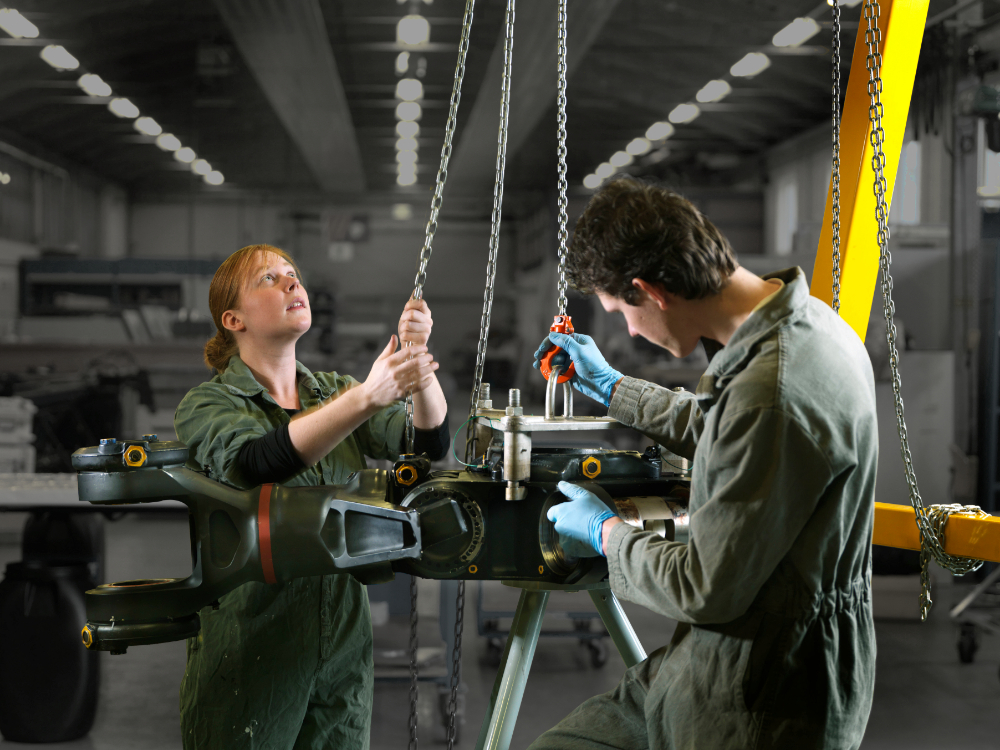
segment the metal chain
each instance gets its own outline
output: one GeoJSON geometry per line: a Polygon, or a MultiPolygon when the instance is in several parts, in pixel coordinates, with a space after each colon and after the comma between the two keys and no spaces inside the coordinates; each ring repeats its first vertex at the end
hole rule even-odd
{"type": "Polygon", "coordinates": [[[417,664],[418,637],[417,632],[418,621],[417,604],[417,581],[416,576],[410,576],[410,619],[409,652],[410,685],[409,692],[409,735],[408,750],[416,750],[418,745],[417,732],[418,673],[417,664]]]}
{"type": "MultiPolygon", "coordinates": [[[[422,298],[424,285],[426,281],[426,269],[432,253],[432,244],[438,228],[438,217],[443,201],[443,192],[448,174],[448,166],[453,148],[453,139],[457,124],[457,117],[466,65],[475,0],[467,0],[466,4],[449,108],[444,137],[429,217],[425,231],[425,241],[420,253],[412,298],[418,300],[422,298]]],[[[412,455],[415,436],[413,421],[413,407],[412,392],[408,390],[405,405],[405,424],[406,452],[412,455]]]]}
{"type": "Polygon", "coordinates": [[[558,289],[558,315],[565,315],[567,308],[567,293],[566,270],[568,233],[567,162],[567,117],[566,113],[567,95],[567,0],[559,0],[558,10],[557,53],[558,91],[557,97],[558,147],[557,151],[558,159],[558,256],[559,260],[558,267],[559,274],[558,289]]]}
{"type": "Polygon", "coordinates": [[[839,0],[832,0],[833,26],[832,59],[832,139],[833,143],[832,166],[832,276],[833,280],[832,309],[839,314],[840,306],[841,259],[840,236],[841,219],[840,214],[840,116],[841,62],[841,13],[839,0]]]}
{"type": "MultiPolygon", "coordinates": [[[[891,257],[888,247],[889,233],[887,199],[887,182],[884,175],[885,157],[883,150],[885,135],[881,124],[883,112],[881,101],[882,81],[880,76],[882,60],[880,51],[881,33],[878,27],[880,8],[877,0],[865,0],[864,12],[866,24],[865,39],[867,50],[866,65],[869,77],[868,89],[869,99],[870,142],[873,148],[872,165],[875,178],[874,188],[880,257],[881,287],[892,380],[895,414],[910,501],[915,512],[916,522],[920,533],[922,558],[931,558],[944,568],[960,575],[976,570],[982,565],[982,561],[953,556],[945,552],[943,541],[944,524],[955,506],[933,505],[928,509],[924,506],[918,486],[909,445],[902,398],[897,345],[897,331],[893,321],[895,309],[892,297],[893,281],[890,273],[891,257]]],[[[922,587],[920,605],[922,621],[926,619],[932,604],[928,567],[925,561],[921,568],[922,587]]],[[[976,506],[965,506],[965,513],[976,506]]]]}
{"type": "Polygon", "coordinates": [[[501,105],[491,230],[484,301],[477,352],[477,358],[472,390],[466,442],[466,461],[471,462],[475,455],[475,416],[483,374],[493,299],[500,230],[508,128],[514,20],[515,16],[515,0],[507,0],[504,48],[504,64],[502,78],[501,105]]]}
{"type": "Polygon", "coordinates": [[[454,750],[456,738],[456,723],[458,694],[460,683],[461,669],[462,642],[464,623],[465,588],[465,581],[461,579],[458,583],[456,605],[456,619],[454,631],[454,642],[452,658],[452,670],[450,678],[450,691],[448,707],[447,750],[454,750]]]}

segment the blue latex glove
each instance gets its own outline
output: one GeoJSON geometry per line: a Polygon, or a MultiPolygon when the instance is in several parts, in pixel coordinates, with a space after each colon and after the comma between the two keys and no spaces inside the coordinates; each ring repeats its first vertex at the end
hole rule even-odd
{"type": "Polygon", "coordinates": [[[604,522],[616,515],[593,492],[561,480],[557,486],[559,490],[570,501],[555,505],[548,510],[547,518],[554,523],[560,544],[567,555],[575,557],[593,557],[599,555],[603,556],[602,530],[604,522]]]}
{"type": "Polygon", "coordinates": [[[569,335],[552,332],[542,342],[534,356],[534,367],[539,370],[542,357],[554,346],[562,348],[569,356],[575,366],[575,373],[570,382],[580,392],[608,406],[614,385],[622,378],[622,374],[610,367],[591,337],[577,333],[569,335]]]}

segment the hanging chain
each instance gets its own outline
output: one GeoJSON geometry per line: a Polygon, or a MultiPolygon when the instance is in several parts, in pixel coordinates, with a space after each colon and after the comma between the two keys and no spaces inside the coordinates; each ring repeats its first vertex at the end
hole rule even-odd
{"type": "MultiPolygon", "coordinates": [[[[429,217],[425,231],[425,242],[421,250],[412,298],[418,300],[422,298],[424,285],[426,281],[426,269],[432,253],[432,244],[438,228],[438,217],[443,201],[443,192],[448,174],[448,166],[453,148],[453,139],[457,124],[457,117],[466,64],[475,0],[467,0],[463,20],[462,30],[445,132],[429,217]]],[[[415,434],[413,420],[413,407],[412,392],[408,390],[405,405],[405,423],[406,453],[413,454],[415,434]]]]}
{"type": "Polygon", "coordinates": [[[924,506],[918,486],[909,445],[902,398],[897,345],[897,330],[893,322],[895,309],[892,297],[893,281],[890,273],[891,257],[888,247],[889,236],[887,198],[887,183],[884,173],[886,159],[883,150],[885,135],[881,124],[883,113],[881,101],[882,81],[880,76],[882,60],[880,51],[881,33],[878,27],[880,8],[877,0],[865,0],[864,11],[866,25],[865,38],[867,53],[870,135],[870,142],[873,148],[872,166],[875,177],[874,186],[880,257],[881,287],[892,381],[895,414],[910,501],[913,507],[921,541],[921,594],[920,601],[921,619],[925,621],[933,603],[930,594],[929,562],[932,558],[942,567],[958,575],[974,571],[982,565],[982,561],[949,555],[944,549],[944,530],[948,516],[957,513],[968,515],[980,510],[975,506],[941,505],[924,506]]]}
{"type": "Polygon", "coordinates": [[[418,639],[417,629],[418,623],[417,600],[417,577],[410,575],[410,608],[409,659],[410,680],[409,697],[409,735],[408,750],[416,750],[418,745],[417,734],[417,724],[418,680],[417,661],[418,639]]]}
{"type": "Polygon", "coordinates": [[[841,52],[841,13],[839,0],[832,0],[833,25],[832,59],[832,138],[833,144],[832,167],[832,276],[833,280],[832,309],[839,314],[840,306],[841,259],[840,238],[841,219],[840,214],[840,126],[841,52]]]}
{"type": "Polygon", "coordinates": [[[499,244],[508,125],[515,4],[515,0],[508,0],[505,20],[504,63],[502,78],[501,105],[491,230],[487,268],[487,276],[477,353],[477,358],[472,390],[466,442],[466,462],[472,462],[476,455],[475,436],[475,417],[483,374],[494,292],[497,256],[499,244]]]}
{"type": "Polygon", "coordinates": [[[557,98],[558,146],[557,152],[558,158],[558,255],[559,259],[558,268],[559,277],[558,286],[558,315],[565,315],[567,310],[567,295],[566,268],[568,235],[567,226],[568,222],[567,175],[567,117],[566,113],[567,97],[567,0],[559,0],[557,40],[558,51],[557,56],[558,90],[557,98]]]}
{"type": "Polygon", "coordinates": [[[454,750],[456,738],[456,722],[458,703],[458,692],[460,688],[462,644],[464,621],[465,589],[465,580],[458,581],[456,606],[456,619],[454,631],[454,642],[452,658],[452,670],[450,678],[450,691],[448,707],[447,750],[454,750]]]}

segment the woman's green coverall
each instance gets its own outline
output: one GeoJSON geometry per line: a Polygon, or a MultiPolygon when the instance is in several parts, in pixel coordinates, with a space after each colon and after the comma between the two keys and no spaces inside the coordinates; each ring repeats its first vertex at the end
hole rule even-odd
{"type": "MultiPolygon", "coordinates": [[[[347,573],[270,584],[250,582],[221,598],[219,610],[202,610],[200,636],[188,640],[188,660],[180,695],[183,742],[185,750],[212,748],[265,748],[277,750],[316,748],[368,748],[373,695],[372,627],[366,588],[347,573]]],[[[190,447],[192,468],[208,470],[210,478],[238,488],[249,487],[238,473],[236,459],[243,445],[290,421],[288,414],[269,395],[238,356],[233,356],[226,371],[189,392],[178,407],[174,419],[178,438],[190,447]]],[[[370,418],[319,462],[283,483],[286,487],[343,484],[351,473],[366,467],[365,456],[380,459],[397,459],[406,419],[402,405],[392,405],[370,418]]],[[[349,388],[353,379],[333,373],[314,373],[297,362],[299,395],[303,409],[314,407],[349,388]]]]}
{"type": "Polygon", "coordinates": [[[673,543],[621,523],[612,529],[607,543],[611,588],[619,596],[680,621],[671,642],[628,671],[615,691],[590,699],[533,744],[531,748],[707,748],[777,748],[846,750],[860,746],[871,705],[876,665],[870,590],[870,556],[878,442],[873,374],[869,358],[856,333],[825,304],[811,297],[800,268],[772,274],[787,285],[748,319],[713,357],[695,393],[678,392],[626,377],[610,404],[609,415],[651,437],[677,454],[693,459],[689,544],[673,543]]]}

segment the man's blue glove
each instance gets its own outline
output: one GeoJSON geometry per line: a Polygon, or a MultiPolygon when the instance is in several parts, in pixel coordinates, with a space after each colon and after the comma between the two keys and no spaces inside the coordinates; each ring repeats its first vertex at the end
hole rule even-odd
{"type": "Polygon", "coordinates": [[[599,555],[603,556],[602,529],[604,522],[616,515],[593,493],[583,488],[561,480],[557,486],[559,490],[570,501],[555,505],[548,510],[547,518],[554,523],[560,544],[567,555],[574,557],[593,557],[599,555]]]}
{"type": "Polygon", "coordinates": [[[570,382],[580,392],[608,406],[610,402],[613,387],[623,376],[608,364],[591,337],[583,334],[563,334],[552,332],[542,342],[534,356],[534,367],[539,370],[542,357],[554,346],[562,348],[569,356],[575,366],[575,374],[570,382]]]}

